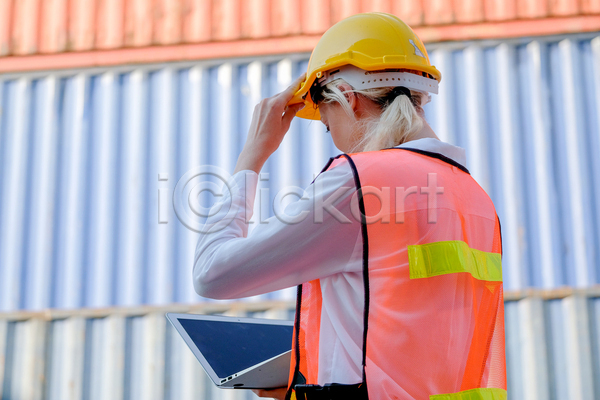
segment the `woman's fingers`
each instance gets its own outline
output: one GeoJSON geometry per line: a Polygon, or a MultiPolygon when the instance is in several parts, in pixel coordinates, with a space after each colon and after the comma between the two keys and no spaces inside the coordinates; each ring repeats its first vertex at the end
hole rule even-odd
{"type": "Polygon", "coordinates": [[[287,88],[285,92],[290,91],[292,95],[299,89],[301,84],[306,78],[306,73],[304,73],[301,75],[293,81],[291,85],[287,88]]]}
{"type": "Polygon", "coordinates": [[[300,76],[294,81],[293,81],[291,85],[278,95],[278,96],[281,100],[281,102],[284,102],[284,105],[288,103],[293,97],[295,93],[299,90],[300,86],[305,79],[306,75],[306,73],[305,73],[300,76]]]}
{"type": "Polygon", "coordinates": [[[287,127],[286,130],[289,129],[291,122],[298,111],[304,107],[304,103],[298,103],[287,107],[282,117],[284,127],[287,127]]]}
{"type": "Polygon", "coordinates": [[[236,172],[243,169],[249,169],[259,172],[266,160],[279,146],[290,126],[291,122],[295,115],[304,105],[303,103],[294,104],[289,106],[286,105],[298,89],[304,78],[304,74],[295,80],[286,90],[272,97],[263,100],[255,107],[247,138],[246,143],[236,165],[236,172]]]}
{"type": "Polygon", "coordinates": [[[252,389],[252,390],[258,397],[265,398],[272,398],[277,399],[284,400],[286,392],[287,392],[287,388],[282,388],[265,390],[267,389],[252,389]]]}

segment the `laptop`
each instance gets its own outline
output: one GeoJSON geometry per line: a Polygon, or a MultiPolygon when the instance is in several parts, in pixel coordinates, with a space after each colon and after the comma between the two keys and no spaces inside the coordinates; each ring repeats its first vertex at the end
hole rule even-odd
{"type": "Polygon", "coordinates": [[[229,317],[217,315],[204,315],[167,313],[166,317],[185,341],[208,375],[217,386],[223,388],[269,389],[287,386],[290,366],[293,329],[293,321],[250,318],[229,317]]]}

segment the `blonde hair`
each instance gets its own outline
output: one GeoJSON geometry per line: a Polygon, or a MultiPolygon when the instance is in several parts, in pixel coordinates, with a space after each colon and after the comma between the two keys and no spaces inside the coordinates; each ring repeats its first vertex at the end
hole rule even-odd
{"type": "MultiPolygon", "coordinates": [[[[424,123],[424,112],[422,107],[430,100],[430,94],[423,92],[410,90],[412,101],[408,96],[398,95],[388,104],[382,105],[382,112],[379,116],[361,119],[358,129],[364,133],[349,152],[359,152],[379,150],[396,146],[410,140],[413,135],[420,131],[424,123]]],[[[353,118],[357,118],[344,93],[352,92],[379,104],[395,88],[389,87],[362,90],[352,89],[344,92],[338,87],[346,82],[341,78],[326,85],[323,91],[323,103],[338,102],[347,114],[353,118]]]]}

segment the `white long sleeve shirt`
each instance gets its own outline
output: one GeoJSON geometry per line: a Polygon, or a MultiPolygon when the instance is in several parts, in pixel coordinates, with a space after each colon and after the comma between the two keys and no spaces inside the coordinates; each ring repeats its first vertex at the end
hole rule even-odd
{"type": "MultiPolygon", "coordinates": [[[[259,224],[248,234],[248,221],[252,213],[258,177],[254,171],[240,171],[231,178],[238,190],[228,192],[221,201],[213,206],[206,224],[215,226],[214,232],[201,235],[196,249],[193,275],[195,289],[201,296],[218,299],[226,299],[252,296],[298,285],[319,278],[322,294],[322,309],[320,330],[318,384],[333,383],[356,383],[361,381],[362,346],[364,295],[362,275],[362,240],[359,220],[352,205],[356,200],[356,189],[352,172],[348,164],[343,163],[320,174],[305,191],[303,198],[286,206],[284,216],[268,218],[267,223],[259,224]],[[286,222],[296,216],[298,221],[292,224],[286,222]]],[[[407,142],[400,146],[418,149],[444,155],[466,166],[464,149],[430,138],[407,142]]]]}

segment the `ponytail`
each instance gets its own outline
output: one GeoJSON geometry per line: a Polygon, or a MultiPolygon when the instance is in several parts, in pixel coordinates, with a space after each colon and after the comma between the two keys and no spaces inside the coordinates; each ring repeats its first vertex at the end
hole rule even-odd
{"type": "MultiPolygon", "coordinates": [[[[383,111],[378,117],[361,120],[363,135],[355,145],[351,152],[358,152],[379,150],[396,146],[408,141],[423,128],[424,120],[424,114],[422,106],[430,100],[430,94],[418,91],[410,91],[410,98],[408,94],[408,89],[400,90],[388,87],[382,88],[359,90],[352,89],[351,91],[381,105],[383,111]]],[[[329,83],[323,93],[325,103],[338,102],[349,116],[354,117],[354,113],[344,94],[338,87],[344,80],[339,80],[329,83]]]]}

